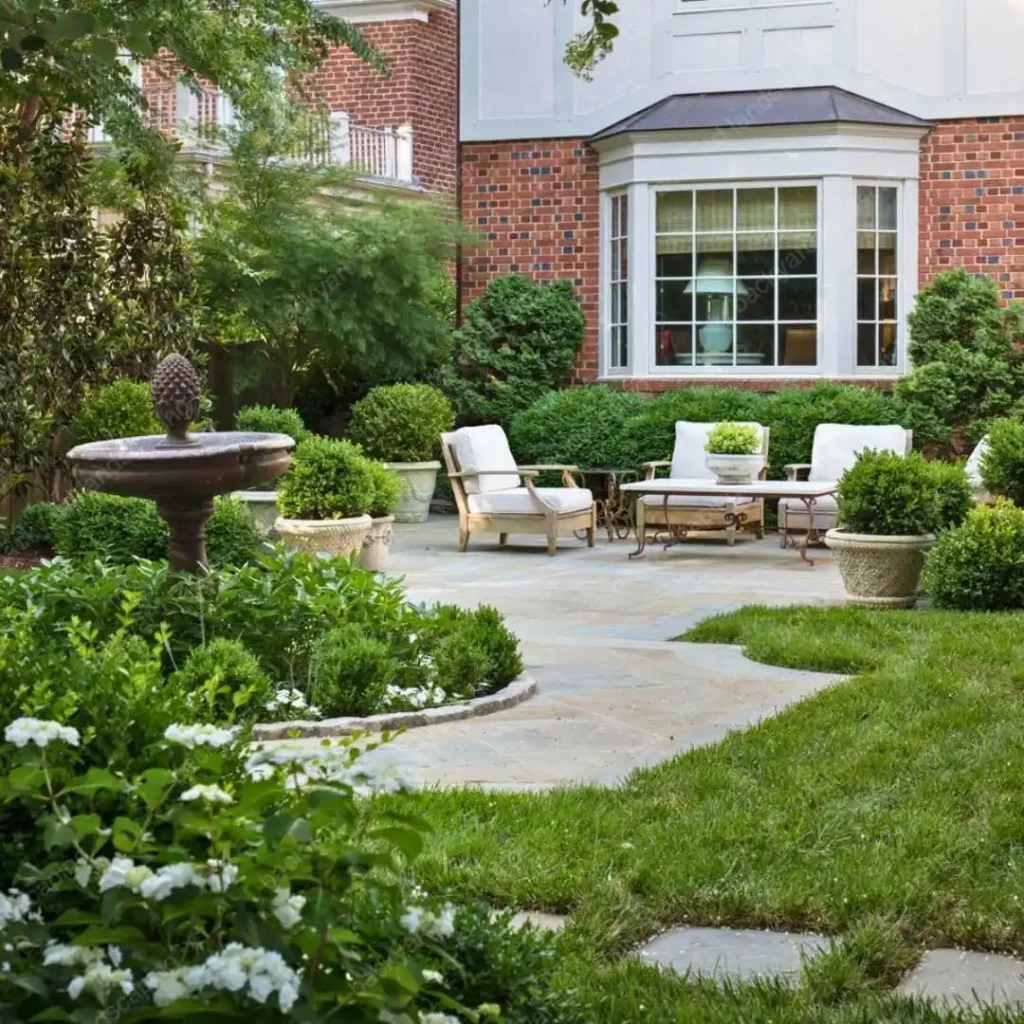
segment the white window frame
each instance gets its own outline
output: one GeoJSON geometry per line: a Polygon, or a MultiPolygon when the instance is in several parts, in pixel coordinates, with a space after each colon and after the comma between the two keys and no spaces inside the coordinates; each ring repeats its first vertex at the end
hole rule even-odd
{"type": "Polygon", "coordinates": [[[634,270],[632,266],[632,243],[633,225],[629,191],[624,188],[607,194],[602,204],[603,216],[601,248],[602,256],[602,305],[606,312],[602,319],[601,342],[605,366],[609,375],[621,376],[629,374],[633,360],[634,344],[630,294],[631,280],[634,270]],[[612,299],[612,289],[617,285],[625,285],[627,318],[618,320],[613,319],[614,303],[612,299]],[[627,273],[625,278],[615,276],[619,268],[613,266],[613,241],[625,242],[627,273]],[[615,327],[624,327],[626,331],[626,361],[618,363],[614,331],[615,327]],[[621,212],[615,217],[616,200],[626,202],[626,235],[621,234],[621,212]]]}

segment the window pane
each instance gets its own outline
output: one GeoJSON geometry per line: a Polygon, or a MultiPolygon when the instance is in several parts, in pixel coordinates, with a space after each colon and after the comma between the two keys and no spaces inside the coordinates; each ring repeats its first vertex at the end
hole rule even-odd
{"type": "Polygon", "coordinates": [[[762,229],[775,230],[775,189],[765,189],[743,189],[738,191],[737,200],[737,229],[741,231],[762,229]]]}
{"type": "Polygon", "coordinates": [[[775,321],[775,283],[774,279],[754,279],[737,281],[737,296],[736,300],[737,310],[736,319],[742,321],[775,321]]]}
{"type": "Polygon", "coordinates": [[[813,278],[779,279],[779,320],[817,320],[817,280],[813,278]]]}
{"type": "Polygon", "coordinates": [[[817,274],[817,237],[815,232],[779,233],[779,273],[791,275],[817,274]]]}
{"type": "Polygon", "coordinates": [[[862,279],[857,281],[857,319],[874,321],[877,317],[876,300],[876,281],[872,279],[862,279]]]}
{"type": "Polygon", "coordinates": [[[621,317],[619,321],[622,324],[628,324],[629,317],[628,310],[628,283],[623,283],[618,286],[619,296],[619,305],[621,312],[621,317]]]}
{"type": "Polygon", "coordinates": [[[714,259],[716,265],[713,272],[719,274],[732,275],[733,235],[729,234],[698,235],[696,241],[698,260],[698,274],[703,273],[702,266],[708,259],[714,259]]]}
{"type": "Polygon", "coordinates": [[[771,232],[746,235],[738,235],[736,239],[737,251],[737,274],[742,275],[770,275],[775,273],[775,245],[774,236],[771,232]]]}
{"type": "Polygon", "coordinates": [[[690,326],[659,326],[656,333],[656,361],[658,366],[693,366],[693,332],[690,326]]]}
{"type": "Polygon", "coordinates": [[[610,278],[613,281],[621,279],[621,242],[614,239],[611,243],[610,278]]]}
{"type": "Polygon", "coordinates": [[[710,323],[697,326],[698,346],[696,356],[697,365],[732,365],[733,331],[733,325],[729,323],[710,323]]]}
{"type": "Polygon", "coordinates": [[[775,327],[771,324],[742,324],[737,326],[737,366],[774,366],[775,327]]]}
{"type": "Polygon", "coordinates": [[[817,228],[817,189],[813,187],[779,189],[779,229],[810,228],[817,228]]]}
{"type": "Polygon", "coordinates": [[[620,215],[619,230],[619,235],[625,238],[628,234],[628,195],[623,195],[619,197],[619,211],[620,215]]]}
{"type": "Polygon", "coordinates": [[[893,276],[897,274],[897,235],[893,233],[879,233],[879,274],[893,276]]]}
{"type": "Polygon", "coordinates": [[[872,232],[858,232],[857,273],[873,275],[877,273],[876,260],[876,234],[872,232]]]}
{"type": "Polygon", "coordinates": [[[781,323],[778,329],[779,365],[792,366],[817,366],[817,329],[816,325],[781,323]]]}
{"type": "Polygon", "coordinates": [[[897,230],[897,188],[885,187],[878,190],[878,226],[880,230],[897,230]]]}
{"type": "Polygon", "coordinates": [[[857,333],[857,366],[876,366],[876,324],[858,324],[857,333]]]}
{"type": "Polygon", "coordinates": [[[613,324],[620,324],[623,320],[620,304],[620,286],[616,285],[612,285],[611,290],[611,298],[610,321],[613,324]]]}
{"type": "Polygon", "coordinates": [[[666,281],[657,283],[656,318],[658,322],[684,321],[688,322],[693,319],[693,295],[685,290],[690,286],[690,282],[684,281],[666,281]]]}
{"type": "Polygon", "coordinates": [[[679,192],[659,193],[657,199],[656,227],[659,233],[668,232],[677,232],[688,233],[692,231],[693,224],[692,219],[692,192],[679,192]]]}
{"type": "Polygon", "coordinates": [[[877,227],[875,206],[876,200],[876,191],[874,187],[868,186],[862,186],[857,188],[857,228],[873,230],[877,227]]]}
{"type": "Polygon", "coordinates": [[[879,343],[880,364],[884,366],[895,366],[897,361],[897,324],[882,324],[879,328],[879,343]]]}
{"type": "Polygon", "coordinates": [[[733,231],[733,189],[728,190],[701,191],[697,192],[697,230],[704,232],[714,232],[733,231]]]}
{"type": "Polygon", "coordinates": [[[897,320],[897,280],[893,278],[885,278],[878,281],[879,320],[897,320]]]}
{"type": "Polygon", "coordinates": [[[660,277],[688,277],[693,275],[692,235],[683,236],[658,236],[656,247],[656,274],[660,277]]]}

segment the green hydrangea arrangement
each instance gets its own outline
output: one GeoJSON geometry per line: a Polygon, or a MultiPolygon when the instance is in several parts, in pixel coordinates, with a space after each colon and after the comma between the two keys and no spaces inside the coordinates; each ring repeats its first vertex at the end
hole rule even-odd
{"type": "Polygon", "coordinates": [[[760,431],[754,425],[729,422],[723,422],[718,424],[709,432],[705,450],[710,454],[733,455],[754,455],[760,451],[762,442],[760,431]]]}

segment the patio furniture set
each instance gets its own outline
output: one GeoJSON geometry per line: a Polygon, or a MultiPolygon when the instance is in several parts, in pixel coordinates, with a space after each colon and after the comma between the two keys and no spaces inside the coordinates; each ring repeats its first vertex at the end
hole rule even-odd
{"type": "MultiPolygon", "coordinates": [[[[510,534],[544,534],[550,556],[556,553],[559,536],[575,535],[593,546],[597,524],[603,525],[610,541],[636,533],[637,547],[629,557],[641,556],[650,540],[664,540],[666,548],[685,540],[692,533],[722,532],[731,546],[741,530],[753,530],[759,538],[764,536],[764,499],[779,499],[779,540],[784,548],[796,534],[801,534],[800,557],[809,563],[808,546],[837,523],[836,492],[839,480],[865,448],[906,454],[912,447],[912,432],[900,426],[820,424],[815,432],[810,463],[786,466],[787,480],[768,481],[763,469],[759,478],[748,483],[720,484],[706,465],[705,445],[714,423],[677,422],[672,461],[646,463],[644,480],[630,481],[634,471],[615,469],[584,471],[569,465],[517,466],[503,428],[494,425],[464,428],[442,435],[442,451],[459,515],[459,552],[465,552],[473,533],[499,533],[499,543],[505,545],[510,534]],[[537,477],[544,472],[560,472],[562,487],[537,486],[537,477]],[[595,499],[593,491],[576,483],[586,476],[603,480],[604,492],[595,499]],[[667,478],[656,475],[667,468],[667,478]]],[[[761,455],[767,460],[769,429],[752,423],[761,433],[761,455]]]]}

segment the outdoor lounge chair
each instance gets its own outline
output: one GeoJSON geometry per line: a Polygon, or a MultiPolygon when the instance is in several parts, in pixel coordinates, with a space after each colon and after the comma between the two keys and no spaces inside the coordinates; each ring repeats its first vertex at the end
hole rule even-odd
{"type": "Polygon", "coordinates": [[[558,536],[585,532],[588,546],[593,548],[596,523],[596,506],[590,490],[578,487],[572,473],[579,473],[578,467],[559,465],[517,466],[504,431],[499,425],[461,428],[441,435],[443,456],[459,514],[459,552],[467,551],[470,535],[475,532],[499,533],[499,544],[505,545],[509,534],[545,534],[549,556],[556,553],[558,536]],[[541,471],[558,471],[562,473],[564,487],[537,487],[534,481],[541,471]]]}
{"type": "MultiPolygon", "coordinates": [[[[673,496],[666,499],[656,496],[643,496],[638,500],[636,516],[638,532],[646,530],[663,531],[685,536],[689,532],[724,531],[727,543],[734,546],[738,529],[732,516],[745,516],[744,527],[753,527],[758,538],[764,537],[764,503],[762,499],[736,498],[713,496],[673,496]]],[[[658,469],[669,467],[669,479],[716,480],[715,475],[707,468],[705,448],[709,433],[718,424],[678,421],[675,426],[676,438],[671,461],[645,462],[646,480],[654,479],[658,469]]],[[[761,454],[767,459],[769,444],[769,428],[753,422],[762,435],[761,454]]]]}
{"type": "MultiPolygon", "coordinates": [[[[818,424],[814,436],[810,464],[793,464],[785,466],[789,480],[805,479],[815,482],[838,482],[848,468],[852,467],[860,453],[865,450],[890,451],[904,456],[912,450],[913,432],[899,425],[872,425],[818,424]]],[[[790,533],[809,530],[809,516],[805,505],[796,499],[785,498],[779,501],[778,524],[781,546],[786,547],[790,533]]],[[[835,527],[838,520],[838,506],[835,498],[826,496],[817,500],[814,513],[814,525],[820,533],[835,527]]]]}

